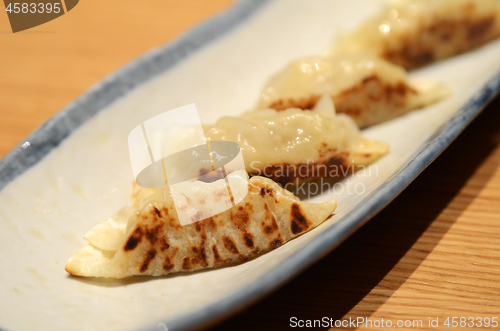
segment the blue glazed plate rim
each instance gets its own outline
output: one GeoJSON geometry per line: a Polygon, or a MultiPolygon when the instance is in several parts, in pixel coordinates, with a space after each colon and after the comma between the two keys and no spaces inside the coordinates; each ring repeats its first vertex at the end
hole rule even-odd
{"type": "MultiPolygon", "coordinates": [[[[500,91],[500,73],[498,73],[466,103],[450,121],[441,130],[440,134],[434,137],[423,150],[391,179],[382,185],[368,197],[364,200],[360,207],[350,212],[340,220],[317,235],[314,240],[308,242],[291,258],[284,261],[268,273],[239,292],[225,298],[213,305],[178,318],[165,321],[169,331],[191,329],[224,317],[237,310],[255,301],[286,283],[335,248],[359,228],[367,222],[399,195],[409,184],[437,158],[468,125],[500,91]]],[[[155,325],[143,330],[158,330],[155,325]]]]}
{"type": "MultiPolygon", "coordinates": [[[[272,0],[241,0],[225,12],[192,29],[173,42],[145,54],[107,77],[40,126],[15,148],[0,160],[0,191],[12,181],[41,160],[76,129],[109,105],[132,90],[173,67],[201,49],[241,25],[272,0]],[[27,140],[30,144],[24,144],[27,140]]],[[[223,298],[211,305],[173,319],[163,321],[169,331],[191,329],[215,322],[248,305],[281,286],[333,249],[392,201],[436,158],[440,155],[500,90],[500,72],[471,98],[414,159],[405,166],[394,176],[365,199],[361,206],[344,216],[341,220],[317,235],[314,241],[310,241],[292,258],[285,260],[270,272],[238,292],[223,298]]],[[[142,330],[159,330],[156,322],[142,330]]]]}

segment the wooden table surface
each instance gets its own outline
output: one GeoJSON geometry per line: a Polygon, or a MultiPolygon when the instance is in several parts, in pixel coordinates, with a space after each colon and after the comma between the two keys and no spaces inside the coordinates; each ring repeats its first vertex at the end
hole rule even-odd
{"type": "MultiPolygon", "coordinates": [[[[359,329],[374,329],[377,322],[391,320],[394,326],[400,320],[422,320],[422,329],[429,329],[429,319],[439,318],[439,329],[459,329],[443,325],[447,317],[500,317],[500,98],[496,98],[463,134],[388,207],[335,250],[282,288],[253,306],[214,327],[223,330],[289,329],[291,316],[303,320],[327,317],[332,319],[369,318],[375,326],[360,325],[359,329]]],[[[83,0],[69,13],[51,22],[24,32],[12,34],[5,14],[0,14],[0,156],[4,155],[40,124],[105,76],[151,48],[169,41],[190,27],[229,6],[232,0],[177,0],[161,1],[83,0]]]]}

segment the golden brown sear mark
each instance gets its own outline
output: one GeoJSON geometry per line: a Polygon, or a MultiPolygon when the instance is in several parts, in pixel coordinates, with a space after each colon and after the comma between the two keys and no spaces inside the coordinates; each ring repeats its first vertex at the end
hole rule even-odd
{"type": "Polygon", "coordinates": [[[464,11],[471,14],[467,17],[460,19],[435,19],[433,23],[429,25],[422,24],[413,35],[408,34],[404,35],[399,38],[399,43],[386,44],[380,56],[391,62],[404,67],[409,70],[417,68],[435,61],[468,51],[498,37],[500,32],[495,29],[496,22],[498,18],[496,14],[476,18],[472,17],[474,10],[473,6],[470,8],[464,8],[464,11]]]}
{"type": "MultiPolygon", "coordinates": [[[[267,194],[271,196],[272,197],[274,196],[273,189],[264,188],[263,186],[260,191],[260,195],[263,197],[267,194]]],[[[269,166],[271,169],[276,168],[278,167],[276,166],[269,166]]],[[[287,169],[289,169],[290,166],[285,164],[284,166],[285,168],[288,167],[287,169]]],[[[274,174],[276,177],[276,171],[271,170],[274,174]]]]}
{"type": "Polygon", "coordinates": [[[283,241],[279,239],[277,239],[272,242],[271,241],[270,248],[271,250],[275,249],[283,244],[283,241]]]}
{"type": "Polygon", "coordinates": [[[233,261],[230,259],[222,259],[217,248],[217,245],[215,244],[213,245],[212,246],[212,251],[214,255],[214,266],[221,266],[223,265],[228,264],[233,261]]]}
{"type": "MultiPolygon", "coordinates": [[[[406,110],[406,97],[410,94],[418,94],[418,92],[403,81],[392,84],[385,83],[378,75],[374,74],[364,78],[361,82],[351,87],[331,96],[335,105],[337,113],[344,113],[352,117],[356,122],[360,128],[381,122],[381,113],[384,111],[385,120],[395,117],[390,113],[397,113],[406,110]]],[[[307,98],[295,99],[282,99],[272,103],[269,107],[279,111],[291,108],[299,108],[305,110],[313,109],[321,96],[313,94],[307,98]]]]}
{"type": "Polygon", "coordinates": [[[313,109],[320,97],[319,95],[313,95],[307,98],[295,99],[290,98],[286,100],[285,99],[281,99],[270,104],[268,107],[279,111],[285,110],[289,108],[299,108],[304,110],[308,110],[313,109]]]}
{"type": "Polygon", "coordinates": [[[168,249],[170,246],[164,236],[163,238],[162,236],[161,241],[161,245],[160,249],[162,252],[168,249]]]}
{"type": "Polygon", "coordinates": [[[169,271],[171,270],[176,266],[171,262],[170,257],[166,256],[163,264],[163,269],[168,272],[169,271]]]}
{"type": "Polygon", "coordinates": [[[244,236],[244,240],[245,244],[248,248],[252,248],[254,247],[253,236],[249,233],[245,233],[244,236]]]}
{"type": "Polygon", "coordinates": [[[221,258],[218,251],[217,247],[218,246],[214,244],[213,246],[212,244],[212,249],[214,256],[214,264],[216,264],[221,261],[221,258]]]}
{"type": "Polygon", "coordinates": [[[263,232],[266,234],[272,234],[274,231],[273,227],[271,226],[265,226],[263,232]]]}
{"type": "Polygon", "coordinates": [[[146,239],[153,245],[155,245],[158,240],[158,235],[162,233],[163,231],[163,229],[164,223],[160,223],[153,227],[146,226],[145,235],[146,233],[146,239]]]}
{"type": "Polygon", "coordinates": [[[391,112],[396,113],[405,110],[408,94],[418,95],[417,91],[402,81],[392,84],[384,83],[378,75],[372,75],[363,79],[359,84],[347,89],[332,97],[338,113],[344,113],[354,118],[358,125],[362,128],[372,124],[380,122],[377,118],[382,111],[382,106],[384,106],[384,117],[390,120],[391,112]]]}
{"type": "Polygon", "coordinates": [[[231,238],[225,236],[221,236],[225,249],[231,253],[235,255],[241,254],[237,248],[236,245],[232,240],[231,238]]]}
{"type": "Polygon", "coordinates": [[[249,204],[245,204],[245,207],[241,206],[238,207],[238,211],[235,213],[231,212],[230,217],[232,222],[235,226],[237,230],[241,233],[245,245],[249,248],[254,248],[253,235],[247,232],[247,225],[249,221],[249,215],[247,210],[251,208],[249,204]]]}
{"type": "Polygon", "coordinates": [[[292,203],[291,213],[292,217],[291,228],[293,234],[297,234],[299,233],[307,230],[309,226],[308,222],[304,215],[301,212],[300,207],[298,204],[294,203],[293,205],[292,203]]]}
{"type": "Polygon", "coordinates": [[[220,179],[224,179],[224,175],[221,169],[217,169],[214,171],[209,172],[208,170],[204,169],[200,169],[199,172],[199,177],[196,179],[203,182],[210,183],[220,179]]]}
{"type": "Polygon", "coordinates": [[[192,247],[192,251],[194,255],[194,256],[190,258],[189,264],[193,266],[200,265],[204,267],[207,267],[208,265],[206,253],[206,250],[204,246],[205,242],[203,240],[199,247],[192,247]]]}
{"type": "Polygon", "coordinates": [[[217,231],[217,226],[213,218],[211,218],[213,217],[209,218],[208,223],[209,221],[209,226],[215,231],[217,231]]]}
{"type": "MultiPolygon", "coordinates": [[[[183,257],[182,260],[181,269],[185,271],[193,270],[197,266],[199,265],[205,268],[208,267],[207,256],[205,247],[207,236],[205,231],[206,221],[202,221],[194,224],[194,226],[201,240],[199,244],[195,245],[189,241],[187,241],[191,251],[188,255],[183,257]]],[[[170,263],[170,260],[172,260],[177,252],[176,251],[172,258],[164,263],[164,269],[169,267],[174,263],[170,263]]],[[[188,226],[193,226],[192,224],[188,226]]]]}
{"type": "Polygon", "coordinates": [[[150,249],[146,255],[146,257],[141,266],[140,271],[142,273],[146,271],[147,271],[148,268],[150,263],[155,257],[157,253],[155,249],[150,249]]]}
{"type": "Polygon", "coordinates": [[[171,252],[170,255],[165,256],[163,264],[163,268],[165,271],[169,271],[173,269],[175,266],[174,262],[173,262],[177,254],[180,249],[179,247],[175,247],[171,252]]]}
{"type": "Polygon", "coordinates": [[[124,251],[127,251],[134,250],[140,242],[142,238],[143,232],[143,230],[139,227],[137,227],[131,235],[128,240],[124,248],[124,251]]]}
{"type": "Polygon", "coordinates": [[[470,25],[468,30],[467,37],[469,40],[473,41],[479,38],[483,38],[494,26],[495,22],[495,17],[486,17],[484,18],[476,21],[472,24],[470,25]]]}
{"type": "Polygon", "coordinates": [[[182,261],[182,270],[187,271],[191,270],[191,265],[189,257],[184,257],[182,261]]]}
{"type": "Polygon", "coordinates": [[[275,218],[273,214],[269,212],[269,210],[267,204],[264,204],[265,217],[265,221],[261,221],[261,226],[262,232],[268,236],[268,237],[272,235],[274,232],[278,230],[278,226],[275,218]]]}

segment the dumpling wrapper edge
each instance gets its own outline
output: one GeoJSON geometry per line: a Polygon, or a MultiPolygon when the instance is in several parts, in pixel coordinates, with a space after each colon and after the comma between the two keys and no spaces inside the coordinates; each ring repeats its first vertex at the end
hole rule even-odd
{"type": "MultiPolygon", "coordinates": [[[[73,254],[68,261],[65,268],[70,274],[79,276],[121,278],[137,275],[164,275],[171,272],[190,271],[246,261],[260,253],[274,249],[317,226],[327,219],[336,208],[337,204],[335,200],[317,204],[302,202],[290,192],[281,188],[278,184],[267,178],[256,176],[249,179],[249,192],[246,198],[233,208],[211,218],[181,227],[177,219],[171,198],[162,192],[149,197],[147,203],[131,215],[126,232],[117,251],[100,249],[91,243],[73,254]]],[[[99,225],[93,229],[93,237],[98,239],[99,225]]]]}

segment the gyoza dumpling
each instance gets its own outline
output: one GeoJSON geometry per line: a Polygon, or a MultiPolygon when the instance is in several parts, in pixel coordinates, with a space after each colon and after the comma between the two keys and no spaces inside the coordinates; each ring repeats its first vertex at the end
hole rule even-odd
{"type": "MultiPolygon", "coordinates": [[[[319,204],[301,202],[298,198],[269,179],[261,177],[253,177],[248,182],[248,194],[242,201],[232,208],[207,219],[183,226],[179,222],[172,198],[166,189],[143,200],[139,209],[125,207],[113,217],[92,229],[85,237],[89,244],[72,255],[68,261],[65,268],[70,274],[78,276],[122,278],[135,275],[147,275],[158,276],[173,272],[198,270],[204,268],[218,267],[236,262],[244,262],[260,253],[274,249],[315,227],[327,219],[336,208],[336,201],[331,201],[319,204]]],[[[197,196],[197,202],[203,205],[204,199],[197,196]]]]}
{"type": "Polygon", "coordinates": [[[269,108],[280,110],[291,108],[311,109],[323,94],[330,95],[333,99],[337,113],[346,114],[353,118],[357,125],[362,128],[386,121],[411,111],[431,104],[450,94],[449,89],[442,84],[432,81],[409,79],[404,69],[379,58],[369,53],[337,53],[326,56],[318,56],[307,58],[293,62],[270,78],[264,88],[255,109],[259,110],[269,108]]]}
{"type": "Polygon", "coordinates": [[[354,33],[345,37],[335,46],[335,50],[360,51],[370,50],[381,57],[395,64],[411,69],[464,52],[484,44],[500,36],[500,7],[497,0],[398,0],[390,2],[392,5],[377,16],[370,20],[354,33]]]}
{"type": "Polygon", "coordinates": [[[351,118],[343,114],[337,115],[330,96],[324,96],[313,109],[304,111],[298,108],[291,108],[281,111],[273,109],[267,109],[260,111],[249,111],[238,117],[222,117],[213,125],[204,127],[205,135],[212,141],[231,141],[239,144],[244,158],[246,170],[250,175],[256,175],[268,177],[279,183],[287,188],[288,184],[312,180],[331,176],[332,171],[338,170],[342,167],[353,167],[370,164],[388,152],[389,147],[386,143],[364,138],[351,118]]]}

